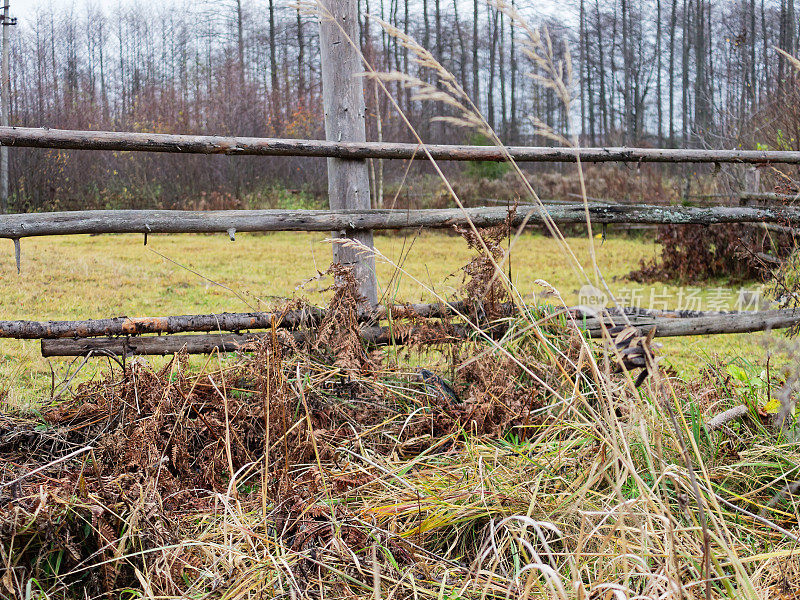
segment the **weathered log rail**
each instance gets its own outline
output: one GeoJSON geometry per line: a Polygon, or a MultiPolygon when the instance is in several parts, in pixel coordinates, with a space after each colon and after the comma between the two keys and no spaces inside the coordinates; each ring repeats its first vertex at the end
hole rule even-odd
{"type": "MultiPolygon", "coordinates": [[[[233,352],[247,345],[256,342],[267,334],[221,334],[129,337],[108,337],[77,339],[41,339],[41,352],[44,357],[101,355],[168,355],[183,351],[192,354],[210,353],[216,350],[223,352],[233,352]]],[[[361,334],[363,342],[375,345],[387,345],[390,339],[388,328],[373,327],[362,330],[361,334]]],[[[291,332],[298,343],[306,339],[306,334],[302,332],[291,332]]]]}
{"type": "MultiPolygon", "coordinates": [[[[325,317],[325,310],[317,307],[307,307],[299,310],[268,312],[225,313],[149,317],[130,317],[124,316],[102,319],[46,321],[13,320],[0,322],[0,338],[27,339],[50,339],[110,336],[136,336],[148,334],[166,334],[219,331],[236,332],[253,329],[267,329],[272,327],[293,329],[315,326],[325,317]]],[[[409,317],[438,318],[455,315],[470,309],[465,300],[450,303],[420,304],[401,304],[390,306],[380,306],[373,310],[362,311],[357,317],[360,323],[376,323],[383,320],[409,317]]],[[[511,305],[504,306],[504,310],[510,311],[511,305]]]]}
{"type": "Polygon", "coordinates": [[[763,164],[767,163],[800,164],[800,152],[788,151],[681,149],[665,149],[618,147],[596,148],[520,147],[501,148],[488,146],[444,145],[427,145],[424,152],[420,145],[407,143],[373,142],[339,142],[318,140],[239,137],[123,132],[66,130],[42,128],[0,127],[0,143],[4,146],[88,150],[163,152],[201,154],[321,157],[348,159],[380,158],[385,159],[426,159],[428,154],[436,160],[469,161],[505,161],[509,156],[519,162],[576,162],[579,155],[581,162],[725,163],[763,164]]]}
{"type": "Polygon", "coordinates": [[[743,201],[758,201],[765,202],[788,203],[797,203],[800,199],[800,194],[789,194],[750,192],[745,192],[738,195],[738,198],[743,201]]]}
{"type": "MultiPolygon", "coordinates": [[[[207,353],[217,350],[221,352],[231,352],[242,349],[268,334],[253,332],[249,333],[221,333],[198,335],[138,336],[102,337],[71,339],[41,339],[41,354],[46,357],[66,356],[107,355],[166,355],[182,351],[192,354],[207,353]]],[[[682,318],[641,315],[630,317],[627,321],[617,314],[601,321],[597,319],[577,319],[576,324],[592,338],[603,337],[603,329],[630,323],[644,333],[655,327],[655,337],[666,337],[742,333],[785,329],[800,324],[800,310],[785,309],[768,311],[718,314],[706,316],[682,318]]],[[[365,344],[377,346],[406,343],[414,333],[411,328],[395,329],[385,326],[372,325],[361,327],[360,336],[365,344]]],[[[439,343],[456,342],[477,334],[469,326],[457,324],[450,327],[448,332],[435,341],[439,343]]],[[[304,331],[292,331],[291,335],[299,342],[307,339],[308,333],[304,331]]]]}
{"type": "MultiPolygon", "coordinates": [[[[714,315],[683,318],[655,317],[639,317],[631,320],[631,324],[644,332],[656,326],[655,337],[670,337],[746,333],[786,329],[800,324],[800,309],[782,309],[778,310],[726,313],[714,315]]],[[[591,337],[602,337],[602,326],[598,320],[586,320],[581,327],[587,330],[591,337]]],[[[605,326],[625,324],[624,320],[618,316],[605,320],[605,326]]]]}
{"type": "MultiPolygon", "coordinates": [[[[325,316],[325,309],[310,306],[301,309],[286,311],[206,314],[148,317],[131,317],[123,316],[103,319],[44,321],[17,320],[0,321],[0,338],[23,339],[71,339],[110,336],[133,336],[207,332],[235,332],[275,328],[298,329],[317,326],[325,316]]],[[[607,326],[630,323],[642,327],[658,323],[676,322],[681,319],[702,323],[698,319],[728,317],[739,315],[760,315],[777,317],[787,324],[800,319],[800,311],[789,309],[748,313],[654,310],[625,307],[626,320],[615,307],[604,312],[607,326]]],[[[447,303],[417,304],[397,304],[389,306],[379,306],[373,310],[362,310],[357,317],[360,323],[373,326],[381,321],[414,318],[443,318],[461,315],[485,314],[484,309],[471,302],[460,300],[447,303]]],[[[594,317],[585,315],[581,308],[571,308],[572,315],[581,326],[592,332],[600,329],[599,321],[594,317]]],[[[517,307],[509,303],[496,308],[507,317],[517,313],[517,307]]],[[[545,305],[540,307],[528,307],[532,314],[547,313],[558,309],[545,305]]]]}
{"type": "MultiPolygon", "coordinates": [[[[509,215],[509,209],[498,207],[478,207],[463,209],[441,209],[399,210],[381,209],[359,211],[301,210],[288,211],[278,210],[181,211],[177,210],[100,210],[0,215],[0,237],[11,239],[36,236],[82,234],[138,233],[227,233],[233,238],[236,232],[300,231],[340,231],[368,229],[443,228],[472,223],[478,228],[502,223],[509,215]]],[[[593,223],[676,224],[698,224],[767,222],[800,225],[800,207],[696,207],[645,205],[588,205],[589,217],[593,223]]],[[[581,204],[545,206],[544,210],[555,223],[586,223],[586,208],[581,204]]],[[[544,218],[540,207],[517,207],[511,219],[514,224],[529,223],[542,223],[544,218]]]]}
{"type": "MultiPolygon", "coordinates": [[[[183,351],[190,354],[204,354],[217,350],[221,352],[233,352],[250,346],[270,334],[252,332],[243,334],[215,333],[217,334],[120,337],[107,337],[72,339],[41,339],[41,352],[44,357],[101,355],[168,355],[183,351]]],[[[387,326],[363,326],[359,332],[362,342],[370,346],[402,345],[408,342],[413,334],[412,330],[407,329],[400,331],[387,326]]],[[[471,332],[468,326],[456,324],[449,327],[436,338],[431,338],[429,333],[426,338],[430,343],[450,343],[466,339],[471,332]]],[[[308,333],[303,331],[290,331],[295,341],[301,343],[308,340],[308,333]]]]}

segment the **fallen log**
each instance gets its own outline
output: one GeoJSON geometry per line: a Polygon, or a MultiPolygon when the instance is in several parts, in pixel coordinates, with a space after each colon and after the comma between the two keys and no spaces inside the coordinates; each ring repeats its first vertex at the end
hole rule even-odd
{"type": "Polygon", "coordinates": [[[709,430],[714,430],[719,429],[729,422],[749,414],[749,408],[745,405],[739,405],[718,414],[709,420],[706,423],[709,430]]]}
{"type": "MultiPolygon", "coordinates": [[[[89,150],[162,152],[204,154],[321,157],[348,159],[361,159],[372,158],[425,160],[427,156],[420,145],[411,143],[371,142],[338,142],[319,140],[161,134],[151,133],[67,130],[43,128],[0,127],[0,144],[5,146],[89,150]]],[[[631,148],[626,147],[565,148],[561,147],[508,147],[503,149],[491,146],[429,145],[424,148],[435,160],[474,161],[506,161],[509,154],[515,161],[530,162],[576,162],[579,155],[581,162],[733,163],[763,164],[768,163],[800,164],[800,152],[786,151],[631,148]]]]}
{"type": "MultiPolygon", "coordinates": [[[[509,210],[501,207],[478,207],[463,209],[438,209],[404,210],[379,209],[359,211],[335,210],[241,210],[219,211],[141,210],[100,210],[0,215],[0,237],[14,239],[33,236],[126,233],[150,234],[161,233],[227,233],[233,240],[235,232],[302,231],[348,231],[370,229],[447,228],[472,222],[477,228],[499,224],[508,218],[509,210]]],[[[800,224],[800,207],[694,207],[647,205],[593,204],[588,206],[589,219],[594,223],[701,224],[756,222],[778,222],[786,224],[800,224]]],[[[555,223],[585,223],[587,216],[583,204],[544,206],[544,210],[555,223]]],[[[511,218],[513,225],[543,223],[545,219],[540,207],[517,207],[511,218]]]]}

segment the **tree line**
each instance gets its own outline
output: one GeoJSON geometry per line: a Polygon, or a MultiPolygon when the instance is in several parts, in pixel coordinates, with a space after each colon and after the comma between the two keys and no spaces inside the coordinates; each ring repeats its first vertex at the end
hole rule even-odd
{"type": "MultiPolygon", "coordinates": [[[[409,46],[413,38],[449,71],[505,143],[543,145],[554,143],[538,132],[533,117],[557,131],[578,137],[582,145],[629,145],[797,148],[799,117],[793,68],[775,47],[796,54],[799,34],[793,0],[562,0],[559,17],[537,14],[516,0],[360,0],[358,41],[367,62],[379,72],[397,71],[438,86],[436,74],[409,46]],[[546,30],[555,60],[562,62],[574,96],[570,115],[555,91],[535,78],[544,71],[529,55],[531,29],[546,30]]],[[[221,0],[162,4],[98,3],[42,6],[13,30],[11,50],[11,124],[24,126],[311,138],[323,137],[317,16],[310,5],[269,0],[221,0]]],[[[17,210],[86,206],[176,205],[191,196],[215,208],[215,193],[239,200],[267,185],[324,190],[324,160],[139,155],[15,149],[12,153],[12,207],[17,210]]],[[[407,118],[427,143],[483,142],[474,132],[432,117],[449,114],[449,105],[415,98],[414,90],[399,80],[386,84],[407,118]]],[[[368,139],[412,140],[407,125],[374,81],[365,79],[368,139]]],[[[402,175],[403,166],[393,165],[387,176],[402,175]]]]}

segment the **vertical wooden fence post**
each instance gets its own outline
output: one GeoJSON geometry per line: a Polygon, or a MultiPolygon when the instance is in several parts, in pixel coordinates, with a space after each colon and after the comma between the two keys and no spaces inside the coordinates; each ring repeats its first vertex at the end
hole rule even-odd
{"type": "MultiPolygon", "coordinates": [[[[7,127],[9,123],[10,101],[9,48],[9,26],[16,24],[16,20],[9,17],[10,0],[4,0],[2,15],[2,55],[0,67],[0,110],[0,124],[7,127]]],[[[4,214],[8,212],[9,182],[8,147],[3,144],[0,148],[0,212],[4,214]]]]}
{"type": "MultiPolygon", "coordinates": [[[[357,0],[320,0],[320,37],[323,103],[325,114],[326,140],[361,142],[366,141],[365,122],[365,104],[362,79],[356,75],[363,70],[359,55],[350,40],[358,44],[357,0]]],[[[366,159],[352,160],[328,158],[328,184],[330,209],[371,209],[368,169],[366,159]]],[[[334,261],[353,268],[362,294],[370,305],[377,305],[377,286],[374,256],[335,243],[333,251],[334,261]]],[[[368,247],[373,248],[373,235],[371,229],[351,232],[333,232],[339,237],[348,237],[358,240],[368,247]]]]}
{"type": "MultiPolygon", "coordinates": [[[[746,167],[745,178],[745,192],[748,194],[754,194],[760,192],[760,170],[754,166],[746,167]]],[[[740,201],[740,205],[750,205],[750,200],[748,199],[744,201],[740,201]]]]}

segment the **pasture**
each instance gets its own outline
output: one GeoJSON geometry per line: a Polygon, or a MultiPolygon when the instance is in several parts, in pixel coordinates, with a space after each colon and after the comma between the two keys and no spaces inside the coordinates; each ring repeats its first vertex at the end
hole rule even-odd
{"type": "MultiPolygon", "coordinates": [[[[305,298],[315,305],[326,305],[325,281],[312,280],[330,264],[331,247],[324,234],[286,233],[239,235],[233,244],[223,235],[151,235],[146,246],[139,235],[74,236],[31,238],[22,241],[22,272],[17,275],[11,243],[0,266],[4,292],[0,300],[0,309],[5,319],[54,320],[92,319],[114,316],[151,316],[263,310],[278,306],[286,299],[305,298]]],[[[378,264],[379,283],[393,282],[391,288],[379,292],[398,302],[435,302],[430,289],[447,299],[457,299],[463,275],[460,269],[473,255],[459,235],[438,232],[410,233],[376,236],[377,249],[406,272],[384,262],[378,264]]],[[[722,281],[683,286],[675,282],[641,284],[625,279],[633,267],[656,256],[660,249],[649,236],[619,234],[594,240],[597,262],[612,291],[618,294],[638,290],[641,307],[679,308],[688,288],[699,300],[695,307],[734,309],[740,285],[722,281]]],[[[569,306],[578,303],[582,278],[569,264],[552,238],[528,231],[516,241],[510,254],[513,283],[528,302],[558,303],[536,280],[544,280],[557,289],[569,306]]],[[[8,406],[34,408],[49,396],[52,366],[59,379],[73,362],[67,359],[42,359],[37,340],[4,340],[0,340],[0,374],[8,406]]],[[[682,377],[692,378],[716,354],[724,361],[744,357],[755,365],[763,363],[767,353],[756,334],[663,338],[665,363],[674,367],[682,377]]],[[[587,272],[591,273],[591,260],[586,237],[566,238],[587,272]]],[[[75,381],[96,376],[104,363],[94,359],[75,381]]],[[[751,281],[743,287],[758,289],[751,281]]],[[[164,359],[150,358],[157,365],[164,359]]]]}

